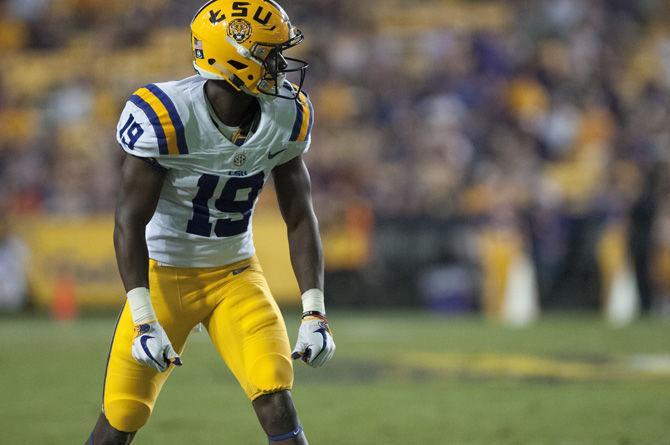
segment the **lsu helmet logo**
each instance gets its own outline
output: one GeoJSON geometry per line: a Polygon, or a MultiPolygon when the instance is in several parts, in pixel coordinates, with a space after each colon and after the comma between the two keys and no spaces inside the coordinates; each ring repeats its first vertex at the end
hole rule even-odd
{"type": "Polygon", "coordinates": [[[252,29],[251,24],[247,21],[243,19],[235,19],[230,22],[228,26],[228,35],[239,43],[246,41],[252,34],[252,29]]]}

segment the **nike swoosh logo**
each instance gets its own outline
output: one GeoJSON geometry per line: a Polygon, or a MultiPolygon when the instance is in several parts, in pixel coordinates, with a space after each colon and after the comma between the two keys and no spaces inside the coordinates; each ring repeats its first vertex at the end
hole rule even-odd
{"type": "Polygon", "coordinates": [[[321,334],[323,338],[323,343],[322,347],[324,350],[327,344],[327,339],[326,332],[324,328],[320,328],[316,330],[313,332],[321,334]]]}
{"type": "Polygon", "coordinates": [[[147,356],[157,364],[158,364],[160,368],[161,368],[165,367],[155,359],[149,350],[146,344],[148,340],[154,338],[153,336],[145,335],[144,335],[140,338],[140,342],[143,350],[147,356]]]}
{"type": "Polygon", "coordinates": [[[312,360],[313,361],[317,359],[325,350],[327,345],[327,340],[326,331],[324,328],[320,328],[312,332],[321,334],[323,338],[323,343],[322,347],[320,351],[312,360]]]}
{"type": "Polygon", "coordinates": [[[281,153],[287,150],[285,149],[283,149],[274,153],[270,152],[268,154],[268,158],[271,159],[272,159],[281,153]]]}

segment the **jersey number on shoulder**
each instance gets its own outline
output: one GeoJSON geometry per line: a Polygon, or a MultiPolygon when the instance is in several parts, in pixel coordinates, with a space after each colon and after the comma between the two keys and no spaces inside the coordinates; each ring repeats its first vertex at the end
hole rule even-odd
{"type": "Polygon", "coordinates": [[[126,122],[119,132],[119,137],[122,143],[127,146],[131,150],[133,150],[136,142],[137,142],[144,132],[144,131],[139,123],[135,122],[134,116],[130,114],[126,122]]]}
{"type": "MultiPolygon", "coordinates": [[[[228,237],[238,235],[247,231],[254,203],[264,183],[264,173],[260,172],[248,177],[232,177],[228,179],[223,188],[220,196],[214,203],[215,208],[222,212],[233,214],[229,217],[224,219],[217,219],[214,228],[214,234],[218,237],[228,237]]],[[[212,236],[212,224],[210,220],[210,212],[208,204],[221,177],[215,175],[205,174],[198,179],[198,191],[192,201],[193,205],[193,216],[188,222],[186,232],[193,234],[208,237],[212,236]]]]}

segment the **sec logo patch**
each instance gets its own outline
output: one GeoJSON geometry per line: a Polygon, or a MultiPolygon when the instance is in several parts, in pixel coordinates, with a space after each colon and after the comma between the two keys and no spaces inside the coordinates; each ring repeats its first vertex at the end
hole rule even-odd
{"type": "Polygon", "coordinates": [[[234,156],[233,161],[234,165],[238,167],[242,166],[246,161],[246,155],[242,153],[239,153],[234,156]]]}

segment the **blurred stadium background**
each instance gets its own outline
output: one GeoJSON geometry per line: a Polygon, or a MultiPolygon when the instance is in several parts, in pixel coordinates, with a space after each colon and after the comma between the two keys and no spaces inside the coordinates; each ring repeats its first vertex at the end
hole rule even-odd
{"type": "MultiPolygon", "coordinates": [[[[338,342],[338,359],[320,374],[298,368],[296,398],[313,442],[325,444],[416,443],[439,444],[670,444],[670,63],[670,4],[665,0],[429,0],[410,2],[395,0],[294,0],[283,5],[308,38],[296,51],[312,63],[305,83],[317,110],[313,143],[308,157],[327,258],[327,293],[338,342]]],[[[0,11],[0,343],[0,443],[66,444],[84,439],[96,416],[107,343],[123,293],[115,266],[111,237],[117,173],[122,157],[114,139],[116,120],[127,97],[141,84],[191,76],[188,23],[203,0],[3,0],[0,11]]],[[[262,443],[263,439],[241,395],[202,335],[195,336],[181,368],[161,397],[155,416],[137,443],[215,443],[262,443]]],[[[259,254],[293,332],[297,290],[290,271],[282,223],[270,189],[263,194],[254,222],[259,254]]]]}

